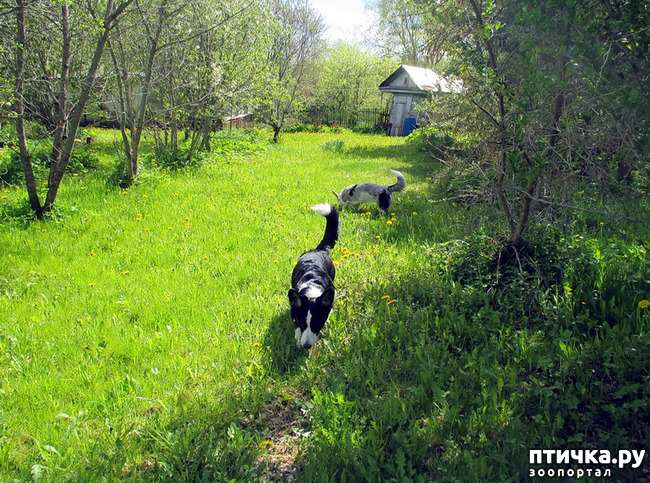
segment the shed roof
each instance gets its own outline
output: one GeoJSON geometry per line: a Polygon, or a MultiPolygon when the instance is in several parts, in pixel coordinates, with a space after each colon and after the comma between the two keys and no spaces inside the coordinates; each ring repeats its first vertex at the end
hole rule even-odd
{"type": "Polygon", "coordinates": [[[385,80],[379,86],[380,91],[397,93],[404,92],[420,93],[433,92],[452,92],[457,93],[462,90],[462,83],[457,80],[453,81],[443,77],[430,69],[406,65],[402,65],[385,80]],[[404,78],[405,75],[410,82],[406,82],[401,85],[395,84],[398,80],[404,78]]]}

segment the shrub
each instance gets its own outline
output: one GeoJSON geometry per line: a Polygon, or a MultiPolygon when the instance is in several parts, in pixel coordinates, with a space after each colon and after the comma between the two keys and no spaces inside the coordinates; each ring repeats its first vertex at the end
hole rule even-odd
{"type": "MultiPolygon", "coordinates": [[[[6,183],[10,184],[21,185],[24,183],[24,173],[19,151],[17,147],[11,147],[9,155],[4,157],[0,158],[0,179],[6,183]]],[[[42,177],[46,177],[47,170],[49,165],[50,151],[47,146],[39,146],[31,151],[31,160],[34,173],[37,178],[42,177]]]]}
{"type": "Polygon", "coordinates": [[[91,145],[86,144],[75,149],[70,158],[67,169],[68,173],[75,173],[79,174],[94,170],[99,167],[99,159],[91,145]]]}
{"type": "Polygon", "coordinates": [[[12,185],[20,185],[24,179],[23,170],[19,157],[14,151],[8,151],[12,148],[6,148],[0,150],[0,184],[4,183],[12,185]],[[2,152],[6,152],[6,154],[2,152]]]}
{"type": "Polygon", "coordinates": [[[374,125],[363,123],[351,127],[351,130],[356,133],[363,134],[382,134],[385,130],[384,126],[378,125],[374,125]]]}
{"type": "Polygon", "coordinates": [[[181,146],[177,148],[162,144],[158,144],[155,148],[150,162],[154,167],[175,171],[187,168],[197,167],[200,163],[200,159],[193,153],[189,147],[181,146]]]}
{"type": "Polygon", "coordinates": [[[130,186],[133,180],[129,178],[127,165],[126,161],[123,157],[115,164],[114,168],[109,175],[107,179],[107,185],[124,189],[130,186]]]}
{"type": "Polygon", "coordinates": [[[286,133],[297,133],[310,132],[314,132],[314,125],[307,123],[298,122],[285,126],[282,130],[286,133]]]}
{"type": "Polygon", "coordinates": [[[322,146],[322,150],[327,151],[331,151],[336,153],[340,153],[343,149],[345,142],[345,140],[341,139],[337,139],[324,143],[322,146]]]}
{"type": "Polygon", "coordinates": [[[211,144],[211,153],[227,157],[242,155],[242,156],[251,155],[260,151],[263,137],[260,131],[255,129],[236,129],[229,131],[221,131],[214,134],[211,144]]]}
{"type": "Polygon", "coordinates": [[[407,138],[408,141],[415,144],[423,151],[437,157],[442,157],[454,146],[455,142],[453,137],[449,134],[432,127],[416,129],[407,138]]]}
{"type": "MultiPolygon", "coordinates": [[[[5,145],[4,150],[7,154],[3,155],[0,149],[0,180],[9,184],[22,184],[24,181],[24,174],[19,152],[14,139],[10,138],[6,141],[0,141],[5,145]]],[[[94,150],[90,145],[76,146],[70,158],[67,168],[68,173],[82,174],[98,168],[99,164],[99,159],[94,150]]],[[[32,166],[36,177],[46,177],[49,169],[52,146],[50,142],[39,143],[30,148],[30,154],[32,166]]],[[[0,135],[0,140],[4,138],[0,135]]]]}

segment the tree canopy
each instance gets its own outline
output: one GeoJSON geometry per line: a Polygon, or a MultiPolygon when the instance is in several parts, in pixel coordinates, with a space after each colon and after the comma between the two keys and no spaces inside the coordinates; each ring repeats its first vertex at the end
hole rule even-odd
{"type": "Polygon", "coordinates": [[[648,32],[643,20],[650,12],[647,2],[606,0],[594,1],[499,2],[490,0],[412,0],[389,5],[382,1],[374,2],[382,17],[386,50],[393,45],[405,61],[416,60],[430,64],[448,75],[462,79],[465,89],[461,96],[434,97],[429,104],[429,118],[437,129],[472,137],[478,150],[469,160],[485,178],[485,186],[496,196],[508,225],[510,242],[519,243],[532,216],[544,205],[561,205],[587,209],[567,189],[570,180],[587,179],[598,185],[603,213],[614,218],[629,219],[624,203],[615,203],[615,199],[628,202],[636,191],[627,189],[633,171],[648,183],[647,150],[650,133],[650,81],[648,32]]]}

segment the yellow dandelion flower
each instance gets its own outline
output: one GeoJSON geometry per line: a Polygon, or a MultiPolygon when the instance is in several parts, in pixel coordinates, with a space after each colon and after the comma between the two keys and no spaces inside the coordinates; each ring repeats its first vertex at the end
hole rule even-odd
{"type": "Polygon", "coordinates": [[[393,223],[393,221],[392,220],[388,220],[386,223],[389,225],[392,225],[393,223]]]}
{"type": "Polygon", "coordinates": [[[256,342],[251,345],[254,347],[261,347],[261,344],[258,342],[256,342]]]}
{"type": "Polygon", "coordinates": [[[333,262],[333,264],[338,266],[339,264],[340,266],[340,261],[336,260],[333,260],[332,264],[333,262]]]}
{"type": "Polygon", "coordinates": [[[638,308],[644,309],[650,307],[650,301],[643,299],[645,300],[641,300],[638,305],[640,307],[638,308]]]}
{"type": "Polygon", "coordinates": [[[380,298],[383,300],[392,298],[390,296],[390,295],[385,295],[380,298]]]}
{"type": "Polygon", "coordinates": [[[392,301],[391,299],[388,303],[387,301],[387,305],[395,304],[398,301],[394,299],[392,301]]]}
{"type": "Polygon", "coordinates": [[[275,264],[279,263],[279,261],[277,260],[273,260],[274,265],[275,264]]]}
{"type": "Polygon", "coordinates": [[[376,235],[375,237],[376,239],[380,239],[382,237],[380,235],[376,235]]]}
{"type": "Polygon", "coordinates": [[[415,216],[419,215],[418,214],[417,211],[413,211],[412,215],[415,216]]]}
{"type": "Polygon", "coordinates": [[[454,259],[452,258],[448,258],[445,260],[447,261],[445,262],[450,264],[454,262],[454,259]]]}
{"type": "Polygon", "coordinates": [[[88,283],[88,286],[92,287],[96,285],[95,282],[92,282],[88,283]]]}
{"type": "Polygon", "coordinates": [[[124,275],[126,275],[130,274],[130,271],[129,270],[126,270],[122,271],[123,276],[124,275]]]}

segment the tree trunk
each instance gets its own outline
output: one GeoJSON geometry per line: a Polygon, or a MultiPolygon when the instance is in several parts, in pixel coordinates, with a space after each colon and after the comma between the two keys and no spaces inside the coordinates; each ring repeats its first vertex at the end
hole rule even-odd
{"type": "Polygon", "coordinates": [[[67,100],[68,96],[69,70],[71,54],[71,36],[69,26],[69,12],[67,3],[61,4],[61,12],[63,43],[61,70],[59,88],[57,112],[55,120],[55,129],[51,155],[50,158],[50,177],[48,185],[53,183],[52,175],[55,172],[53,168],[59,164],[62,152],[62,146],[65,138],[66,126],[67,122],[66,115],[67,100]]]}
{"type": "Polygon", "coordinates": [[[50,167],[50,173],[47,196],[43,208],[46,212],[51,209],[56,199],[60,185],[71,156],[77,131],[92,90],[105,45],[114,22],[121,14],[134,0],[126,0],[114,11],[114,0],[108,0],[104,17],[102,34],[98,40],[89,69],[82,83],[81,92],[70,117],[68,136],[65,140],[61,154],[60,159],[50,167]]]}
{"type": "Polygon", "coordinates": [[[281,129],[281,125],[277,123],[273,123],[272,126],[274,134],[273,137],[273,142],[278,144],[280,135],[281,129]]]}
{"type": "MultiPolygon", "coordinates": [[[[510,241],[514,243],[514,240],[517,236],[517,228],[511,208],[506,195],[504,184],[507,166],[507,148],[509,144],[507,113],[506,111],[504,95],[501,81],[497,80],[498,88],[496,94],[499,109],[498,118],[491,117],[497,128],[500,154],[500,158],[498,162],[497,175],[495,182],[495,187],[497,194],[497,198],[508,224],[510,235],[510,241]]],[[[482,40],[488,54],[488,66],[498,78],[499,73],[497,57],[492,44],[489,39],[483,38],[484,24],[481,7],[477,4],[475,0],[469,0],[474,12],[476,23],[476,33],[478,38],[482,40]]]]}
{"type": "Polygon", "coordinates": [[[46,211],[50,210],[56,199],[58,191],[74,147],[74,142],[81,119],[93,86],[96,74],[107,39],[109,30],[104,24],[104,30],[96,46],[94,56],[88,71],[82,85],[80,96],[74,108],[70,119],[68,136],[65,140],[60,158],[55,164],[54,159],[51,168],[47,195],[44,207],[46,211]]]}
{"type": "Polygon", "coordinates": [[[161,8],[158,27],[151,41],[145,72],[145,78],[140,102],[134,124],[131,131],[132,135],[131,140],[131,170],[129,174],[132,178],[131,181],[137,177],[139,169],[138,164],[139,148],[145,125],[146,110],[151,89],[153,73],[153,69],[156,55],[159,49],[159,41],[164,25],[163,9],[161,8]]]}
{"type": "Polygon", "coordinates": [[[211,120],[206,120],[205,124],[203,128],[202,139],[200,149],[205,152],[211,152],[211,140],[212,124],[211,120]]]}
{"type": "Polygon", "coordinates": [[[43,211],[38,194],[30,154],[27,146],[24,122],[24,75],[26,45],[25,24],[25,14],[26,6],[24,0],[18,0],[16,9],[17,29],[16,56],[16,99],[15,103],[16,121],[16,126],[19,145],[20,156],[25,177],[29,201],[31,208],[39,219],[43,217],[43,211]]]}

